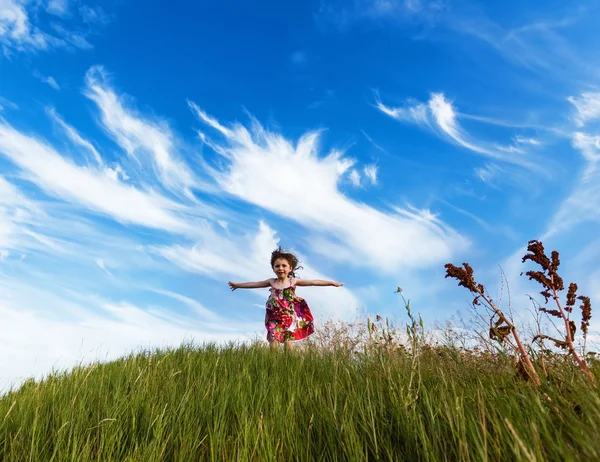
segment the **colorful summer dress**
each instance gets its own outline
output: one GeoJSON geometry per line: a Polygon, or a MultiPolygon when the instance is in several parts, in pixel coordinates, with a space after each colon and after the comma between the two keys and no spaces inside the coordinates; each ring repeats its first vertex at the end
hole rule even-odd
{"type": "Polygon", "coordinates": [[[313,317],[311,312],[305,300],[299,297],[295,293],[296,279],[290,278],[290,285],[282,289],[274,287],[275,279],[270,279],[270,295],[266,304],[266,309],[265,324],[267,331],[267,338],[268,342],[276,341],[282,343],[286,341],[292,341],[304,339],[314,332],[313,317]]]}

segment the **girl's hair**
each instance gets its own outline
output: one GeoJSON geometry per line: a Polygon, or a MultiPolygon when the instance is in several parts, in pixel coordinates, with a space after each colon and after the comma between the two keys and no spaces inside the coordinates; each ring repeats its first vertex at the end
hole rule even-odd
{"type": "Polygon", "coordinates": [[[296,278],[295,270],[304,269],[299,265],[299,261],[295,255],[289,252],[284,252],[280,245],[278,249],[274,250],[271,255],[271,267],[272,269],[277,259],[284,259],[287,261],[291,268],[289,275],[290,278],[296,278]]]}

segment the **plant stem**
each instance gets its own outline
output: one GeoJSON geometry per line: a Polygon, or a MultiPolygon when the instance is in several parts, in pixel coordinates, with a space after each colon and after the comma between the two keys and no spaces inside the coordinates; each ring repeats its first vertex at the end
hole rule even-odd
{"type": "Polygon", "coordinates": [[[491,299],[482,291],[478,292],[495,313],[505,322],[510,329],[522,359],[525,363],[529,372],[530,377],[538,387],[541,383],[541,382],[537,373],[521,341],[516,328],[512,322],[508,319],[500,309],[496,307],[491,299]]]}
{"type": "Polygon", "coordinates": [[[552,274],[550,276],[552,292],[553,292],[553,297],[562,317],[565,324],[566,334],[566,340],[569,351],[575,360],[586,375],[592,384],[595,384],[594,376],[590,372],[584,359],[581,358],[574,347],[573,340],[571,333],[571,329],[569,324],[569,320],[566,313],[561,304],[554,282],[554,278],[552,274]]]}

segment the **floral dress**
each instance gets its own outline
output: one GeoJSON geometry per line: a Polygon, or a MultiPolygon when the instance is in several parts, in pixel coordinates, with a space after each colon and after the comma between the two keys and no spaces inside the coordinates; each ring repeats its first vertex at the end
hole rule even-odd
{"type": "Polygon", "coordinates": [[[299,297],[295,293],[295,288],[296,280],[290,277],[290,285],[282,289],[274,287],[275,279],[270,279],[270,295],[266,304],[266,309],[265,324],[267,331],[267,338],[268,342],[276,341],[282,343],[286,341],[291,341],[304,339],[314,332],[313,317],[311,312],[305,300],[299,297]]]}

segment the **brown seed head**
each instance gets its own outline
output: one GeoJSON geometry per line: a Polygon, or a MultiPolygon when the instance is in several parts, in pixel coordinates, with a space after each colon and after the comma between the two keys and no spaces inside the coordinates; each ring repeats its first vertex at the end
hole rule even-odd
{"type": "Polygon", "coordinates": [[[555,249],[551,254],[552,263],[551,265],[552,269],[556,272],[557,271],[560,264],[559,255],[557,251],[555,249]]]}
{"type": "Polygon", "coordinates": [[[539,307],[539,311],[546,313],[549,315],[559,318],[563,317],[562,316],[559,310],[555,309],[548,309],[543,307],[539,307]]]}
{"type": "Polygon", "coordinates": [[[588,330],[591,317],[591,302],[589,297],[585,296],[579,296],[578,299],[582,301],[581,307],[582,313],[582,317],[581,328],[584,334],[587,335],[588,330]]]}
{"type": "Polygon", "coordinates": [[[483,294],[483,287],[481,284],[477,285],[474,279],[473,274],[473,270],[468,263],[463,263],[463,268],[457,267],[450,263],[445,265],[446,271],[445,279],[449,277],[459,280],[459,286],[462,286],[474,293],[483,294]]]}
{"type": "Polygon", "coordinates": [[[527,271],[526,273],[530,280],[534,280],[541,284],[544,289],[540,293],[545,299],[547,303],[554,290],[558,292],[564,290],[564,284],[562,278],[558,275],[557,271],[560,264],[559,255],[557,251],[553,251],[551,255],[551,259],[547,257],[542,242],[535,240],[531,240],[528,244],[527,248],[528,252],[522,259],[523,263],[529,260],[537,264],[541,267],[541,271],[527,271]]]}
{"type": "Polygon", "coordinates": [[[577,284],[573,283],[570,283],[569,288],[567,294],[565,309],[568,313],[572,312],[573,307],[576,301],[576,293],[578,288],[577,284]]]}

